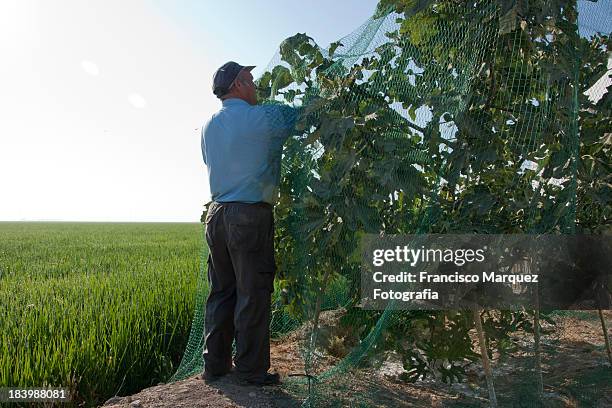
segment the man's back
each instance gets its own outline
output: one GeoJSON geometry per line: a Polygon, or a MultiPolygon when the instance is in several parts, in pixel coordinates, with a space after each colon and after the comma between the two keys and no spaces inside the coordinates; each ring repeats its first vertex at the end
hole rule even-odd
{"type": "Polygon", "coordinates": [[[290,134],[297,118],[297,110],[288,106],[268,105],[252,105],[240,99],[233,98],[224,100],[222,109],[211,117],[202,130],[202,154],[208,169],[212,200],[219,202],[243,202],[247,203],[264,202],[274,204],[280,175],[280,162],[283,143],[290,134]]]}

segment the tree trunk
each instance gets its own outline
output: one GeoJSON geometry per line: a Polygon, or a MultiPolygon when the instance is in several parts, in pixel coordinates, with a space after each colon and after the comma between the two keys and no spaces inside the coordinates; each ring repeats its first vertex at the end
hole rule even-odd
{"type": "Polygon", "coordinates": [[[602,310],[598,309],[599,316],[600,318],[604,336],[607,354],[610,364],[612,364],[612,355],[609,337],[605,321],[602,310]]]}
{"type": "Polygon", "coordinates": [[[539,309],[536,309],[534,315],[534,337],[535,359],[535,365],[537,380],[538,394],[541,401],[543,397],[543,381],[541,361],[540,331],[539,322],[539,309]]]}
{"type": "Polygon", "coordinates": [[[475,326],[478,334],[479,344],[481,352],[481,356],[485,373],[490,404],[491,408],[497,408],[497,403],[496,396],[494,388],[492,372],[485,342],[485,338],[480,315],[478,308],[474,308],[473,310],[475,326]]]}
{"type": "MultiPolygon", "coordinates": [[[[535,292],[535,300],[534,323],[534,331],[535,365],[537,380],[538,394],[541,402],[543,398],[543,378],[542,374],[541,353],[541,346],[539,310],[539,286],[536,282],[535,292]]],[[[530,271],[531,273],[531,262],[529,265],[530,271]]]]}

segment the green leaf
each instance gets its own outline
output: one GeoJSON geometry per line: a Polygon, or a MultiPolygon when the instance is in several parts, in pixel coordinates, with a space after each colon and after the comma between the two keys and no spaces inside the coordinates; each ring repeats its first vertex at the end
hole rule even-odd
{"type": "Polygon", "coordinates": [[[412,121],[416,121],[416,107],[415,105],[411,105],[408,110],[407,112],[409,117],[412,121]]]}
{"type": "Polygon", "coordinates": [[[517,26],[518,19],[517,10],[518,5],[514,5],[511,9],[507,11],[504,15],[500,17],[499,22],[499,29],[498,33],[501,35],[507,34],[515,30],[517,26]]]}
{"type": "Polygon", "coordinates": [[[328,51],[329,53],[329,58],[331,58],[333,57],[335,52],[338,47],[343,46],[343,44],[339,41],[331,43],[328,51]]]}
{"type": "Polygon", "coordinates": [[[289,69],[281,65],[278,65],[273,68],[271,76],[273,81],[272,86],[272,95],[276,94],[278,90],[284,88],[293,82],[294,82],[289,69]]]}

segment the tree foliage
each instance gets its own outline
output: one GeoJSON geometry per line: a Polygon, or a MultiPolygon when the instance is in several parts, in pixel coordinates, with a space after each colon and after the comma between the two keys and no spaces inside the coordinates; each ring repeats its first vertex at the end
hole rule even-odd
{"type": "MultiPolygon", "coordinates": [[[[382,312],[366,312],[355,307],[359,297],[359,240],[365,233],[570,233],[576,230],[600,231],[610,220],[610,93],[595,103],[582,93],[606,72],[610,39],[601,33],[588,40],[578,37],[576,3],[571,1],[464,1],[381,0],[376,17],[382,19],[395,12],[397,27],[386,35],[388,40],[357,59],[343,42],[334,43],[325,51],[304,33],[285,39],[280,48],[281,63],[262,75],[257,85],[260,98],[304,103],[296,135],[285,145],[279,203],[276,208],[276,245],[281,287],[287,308],[294,316],[313,317],[323,306],[321,296],[333,281],[345,280],[352,302],[344,322],[355,326],[364,337],[373,329],[382,312]]],[[[469,313],[444,311],[400,312],[380,337],[385,349],[401,353],[408,379],[418,379],[437,371],[448,382],[461,377],[463,361],[474,357],[468,332],[472,325],[469,313]]],[[[509,334],[518,329],[531,330],[528,313],[486,313],[485,328],[491,349],[508,350],[509,334]]]]}

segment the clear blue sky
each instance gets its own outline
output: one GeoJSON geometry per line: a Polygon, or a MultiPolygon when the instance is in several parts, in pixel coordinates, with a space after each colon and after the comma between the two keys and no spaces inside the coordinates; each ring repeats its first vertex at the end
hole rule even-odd
{"type": "Polygon", "coordinates": [[[579,0],[577,4],[578,5],[579,19],[579,28],[580,34],[586,37],[589,37],[597,31],[609,34],[612,27],[612,0],[599,0],[595,2],[587,0],[579,0]]]}
{"type": "Polygon", "coordinates": [[[133,221],[198,221],[204,204],[209,198],[208,184],[200,150],[200,127],[220,105],[210,90],[210,83],[214,70],[228,60],[265,68],[283,39],[298,32],[306,32],[324,46],[356,29],[373,13],[377,0],[292,1],[114,0],[64,0],[57,2],[42,0],[1,0],[0,5],[0,113],[0,173],[3,179],[0,194],[0,220],[133,221]]]}
{"type": "Polygon", "coordinates": [[[215,51],[210,62],[219,66],[228,60],[236,60],[242,64],[257,65],[261,69],[267,64],[276,51],[281,40],[298,32],[305,32],[316,40],[319,45],[326,47],[330,43],[351,32],[372,15],[378,0],[351,0],[315,1],[276,0],[254,1],[243,0],[229,1],[214,1],[180,0],[173,2],[165,0],[152,0],[163,14],[188,33],[195,49],[207,54],[212,46],[215,51]],[[206,38],[215,38],[215,44],[207,43],[206,38]]]}

